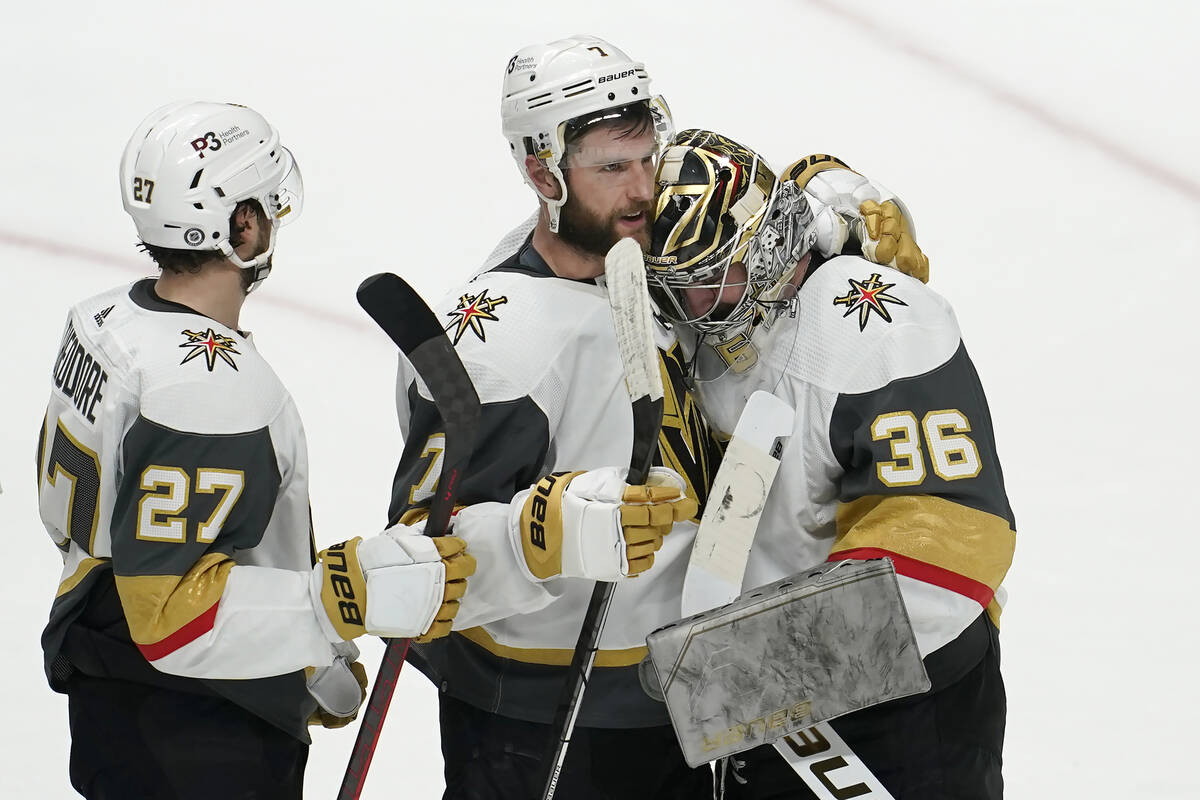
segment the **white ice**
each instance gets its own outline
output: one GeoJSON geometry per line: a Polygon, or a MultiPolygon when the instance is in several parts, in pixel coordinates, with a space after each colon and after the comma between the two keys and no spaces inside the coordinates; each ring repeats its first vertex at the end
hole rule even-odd
{"type": "MultiPolygon", "coordinates": [[[[0,671],[7,718],[0,735],[0,796],[15,798],[69,798],[66,700],[45,687],[38,641],[60,567],[37,517],[33,481],[35,437],[65,311],[72,302],[151,271],[119,202],[116,167],[126,137],[147,111],[177,97],[229,100],[252,105],[273,120],[302,164],[307,191],[303,217],[281,234],[275,271],[242,318],[295,396],[308,427],[317,540],[323,545],[379,529],[400,444],[392,406],[393,348],[356,307],[353,288],[369,273],[396,270],[431,298],[475,266],[532,205],[498,132],[500,72],[518,46],[581,31],[603,35],[645,61],[682,127],[713,127],[760,150],[778,166],[809,152],[831,152],[900,193],[919,221],[919,240],[932,258],[934,287],[953,302],[988,393],[1020,537],[1002,634],[1009,705],[1005,774],[1010,798],[1192,798],[1200,795],[1194,758],[1197,628],[1191,608],[1200,526],[1188,504],[1198,457],[1195,263],[1200,240],[1199,6],[1185,0],[976,0],[711,2],[491,3],[72,2],[5,4],[0,61],[0,314],[3,320],[0,450],[0,528],[10,549],[0,594],[7,632],[0,671]]],[[[406,667],[369,778],[366,798],[437,797],[442,785],[435,691],[416,671],[406,667]]],[[[355,732],[317,731],[306,776],[309,797],[333,797],[355,732]]],[[[372,673],[381,647],[365,644],[372,673]]]]}

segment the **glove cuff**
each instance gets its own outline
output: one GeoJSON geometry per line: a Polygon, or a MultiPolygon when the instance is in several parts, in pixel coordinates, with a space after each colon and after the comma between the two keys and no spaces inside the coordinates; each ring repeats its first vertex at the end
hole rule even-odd
{"type": "Polygon", "coordinates": [[[360,536],[332,546],[318,553],[318,563],[314,568],[314,582],[310,587],[318,617],[325,616],[321,627],[331,642],[350,640],[365,633],[364,620],[367,603],[367,586],[358,557],[358,547],[362,540],[360,536]],[[335,635],[330,636],[330,628],[335,635]]]}

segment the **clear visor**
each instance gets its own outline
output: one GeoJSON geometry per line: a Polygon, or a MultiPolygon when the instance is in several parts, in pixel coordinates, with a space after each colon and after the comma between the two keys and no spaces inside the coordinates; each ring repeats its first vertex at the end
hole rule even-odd
{"type": "Polygon", "coordinates": [[[559,124],[557,133],[560,150],[564,155],[559,164],[560,169],[610,166],[643,162],[657,166],[659,156],[673,137],[675,132],[669,108],[661,95],[642,101],[651,113],[650,135],[627,136],[617,139],[585,135],[587,130],[607,124],[619,125],[628,118],[626,105],[574,118],[559,124]],[[567,148],[565,142],[566,129],[573,127],[582,134],[567,148]]]}
{"type": "Polygon", "coordinates": [[[269,216],[274,220],[276,226],[285,226],[298,217],[303,207],[303,179],[298,165],[288,148],[283,148],[288,168],[278,186],[266,194],[264,207],[269,216]]]}
{"type": "Polygon", "coordinates": [[[640,162],[656,165],[661,150],[656,140],[647,141],[644,136],[632,141],[615,140],[599,141],[602,137],[586,137],[599,140],[595,142],[586,142],[581,146],[572,146],[562,164],[561,169],[584,168],[600,168],[640,162]]]}

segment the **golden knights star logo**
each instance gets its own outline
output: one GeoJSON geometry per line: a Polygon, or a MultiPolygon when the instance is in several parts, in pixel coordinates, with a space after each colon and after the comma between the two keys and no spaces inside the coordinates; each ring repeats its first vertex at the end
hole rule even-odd
{"type": "Polygon", "coordinates": [[[897,284],[891,283],[883,284],[879,273],[874,273],[865,282],[849,278],[850,290],[847,295],[834,298],[833,305],[847,305],[844,318],[857,311],[860,331],[864,330],[872,311],[889,324],[893,320],[885,303],[894,303],[905,307],[907,303],[885,292],[897,284]]]}
{"type": "Polygon", "coordinates": [[[485,332],[483,326],[484,321],[495,321],[499,319],[491,312],[498,306],[507,302],[507,297],[488,298],[486,289],[482,289],[477,295],[463,294],[457,308],[446,315],[458,319],[446,327],[447,332],[457,324],[453,337],[453,343],[457,344],[468,329],[472,331],[481,341],[486,341],[485,332]]]}
{"type": "Polygon", "coordinates": [[[191,349],[179,364],[184,364],[203,354],[206,358],[208,371],[212,372],[219,358],[235,370],[239,369],[232,356],[241,354],[235,347],[235,339],[216,333],[210,328],[202,332],[187,330],[181,332],[188,340],[178,347],[191,349]]]}

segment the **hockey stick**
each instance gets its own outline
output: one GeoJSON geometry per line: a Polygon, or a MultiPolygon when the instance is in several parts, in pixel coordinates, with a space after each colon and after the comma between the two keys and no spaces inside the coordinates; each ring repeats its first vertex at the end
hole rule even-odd
{"type": "MultiPolygon", "coordinates": [[[[626,387],[632,403],[634,439],[627,484],[643,484],[651,466],[662,422],[663,390],[641,249],[636,241],[626,238],[614,245],[605,258],[605,273],[617,342],[624,368],[626,387]]],[[[611,604],[616,583],[597,582],[587,610],[553,723],[553,730],[557,732],[549,762],[550,767],[543,795],[544,800],[550,800],[554,795],[586,687],[595,659],[601,635],[611,604]]]]}
{"type": "MultiPolygon", "coordinates": [[[[460,477],[464,472],[473,448],[480,412],[479,398],[454,348],[433,312],[409,284],[394,274],[382,273],[366,278],[359,287],[356,295],[360,305],[396,344],[409,360],[428,389],[445,426],[445,441],[439,478],[425,527],[425,535],[442,535],[447,532],[460,477]]],[[[357,736],[338,795],[339,800],[358,800],[367,774],[409,645],[409,639],[388,639],[372,692],[361,720],[357,736]]]]}
{"type": "Polygon", "coordinates": [[[776,396],[764,391],[756,391],[750,397],[740,416],[710,490],[709,499],[692,547],[682,590],[681,609],[684,618],[729,603],[741,594],[742,581],[755,534],[779,465],[784,443],[790,436],[794,422],[794,409],[776,396]]]}
{"type": "MultiPolygon", "coordinates": [[[[765,391],[754,392],[743,410],[710,491],[710,498],[690,555],[682,593],[682,613],[685,617],[732,602],[741,594],[742,581],[753,540],[782,456],[782,443],[791,433],[795,412],[789,405],[765,391]]],[[[827,721],[774,741],[774,747],[819,800],[859,797],[892,800],[892,796],[827,721]],[[830,773],[838,771],[836,786],[830,773]]]]}

